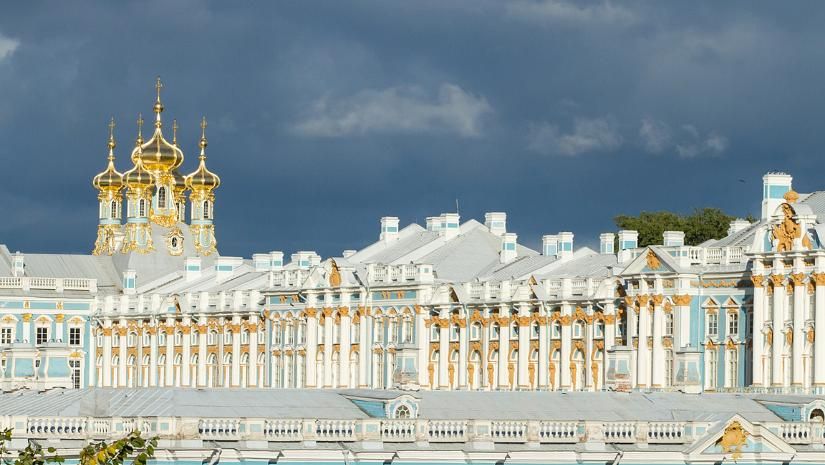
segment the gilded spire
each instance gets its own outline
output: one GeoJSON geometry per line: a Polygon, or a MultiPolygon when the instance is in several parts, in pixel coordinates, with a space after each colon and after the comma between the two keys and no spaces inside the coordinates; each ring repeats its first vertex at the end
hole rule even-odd
{"type": "Polygon", "coordinates": [[[144,121],[141,114],[139,112],[139,116],[137,121],[138,127],[137,146],[139,147],[143,144],[142,129],[142,128],[144,121]]]}
{"type": "Polygon", "coordinates": [[[156,87],[157,98],[154,107],[154,111],[156,114],[156,118],[155,127],[159,128],[162,126],[160,113],[164,110],[164,108],[161,102],[161,98],[160,95],[163,84],[159,75],[157,78],[155,87],[156,87]]]}
{"type": "Polygon", "coordinates": [[[176,119],[173,119],[173,123],[172,127],[173,131],[173,142],[172,140],[173,145],[177,146],[177,139],[176,135],[178,127],[176,119]]]}
{"type": "Polygon", "coordinates": [[[199,143],[201,150],[199,158],[201,160],[205,160],[206,156],[205,155],[205,149],[207,145],[207,140],[205,135],[205,131],[207,126],[207,121],[204,115],[203,117],[200,126],[202,130],[202,136],[199,143]]]}
{"type": "Polygon", "coordinates": [[[113,163],[114,160],[114,149],[116,146],[116,144],[113,131],[115,126],[115,122],[112,116],[109,125],[108,124],[109,130],[109,136],[108,145],[109,151],[108,160],[113,163]]]}

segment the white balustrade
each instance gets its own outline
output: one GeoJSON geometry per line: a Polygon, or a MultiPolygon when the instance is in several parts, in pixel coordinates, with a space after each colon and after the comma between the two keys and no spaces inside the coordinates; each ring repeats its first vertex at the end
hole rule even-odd
{"type": "Polygon", "coordinates": [[[430,442],[465,442],[467,438],[467,425],[466,421],[448,420],[433,420],[428,423],[428,438],[430,442]]]}
{"type": "Polygon", "coordinates": [[[302,432],[302,420],[265,420],[264,433],[268,439],[279,441],[298,441],[302,439],[301,430],[302,432]]]}
{"type": "Polygon", "coordinates": [[[411,442],[415,440],[416,432],[416,424],[415,420],[383,420],[381,426],[382,440],[386,442],[411,442]]]}
{"type": "Polygon", "coordinates": [[[492,421],[490,432],[494,442],[505,443],[516,443],[525,442],[527,438],[527,422],[523,421],[492,421]]]}
{"type": "Polygon", "coordinates": [[[217,419],[201,419],[198,423],[198,431],[201,437],[205,439],[238,439],[240,435],[240,420],[234,419],[217,419]]]}
{"type": "Polygon", "coordinates": [[[648,443],[685,443],[685,424],[681,422],[657,422],[648,424],[648,443]]]}
{"type": "Polygon", "coordinates": [[[810,444],[812,439],[811,428],[811,424],[807,423],[792,423],[787,422],[778,424],[778,434],[783,440],[790,444],[810,444]]]}
{"type": "Polygon", "coordinates": [[[574,443],[578,442],[577,427],[577,422],[567,421],[542,421],[539,426],[538,433],[540,442],[547,443],[574,443]]]}
{"type": "Polygon", "coordinates": [[[317,420],[315,426],[316,441],[355,441],[355,420],[317,420]]]}
{"type": "Polygon", "coordinates": [[[56,417],[52,418],[28,418],[26,431],[33,437],[50,438],[72,437],[85,436],[87,423],[84,418],[72,417],[56,417]]]}
{"type": "Polygon", "coordinates": [[[636,427],[635,423],[629,422],[612,422],[603,424],[603,433],[606,443],[632,443],[636,442],[636,427]]]}

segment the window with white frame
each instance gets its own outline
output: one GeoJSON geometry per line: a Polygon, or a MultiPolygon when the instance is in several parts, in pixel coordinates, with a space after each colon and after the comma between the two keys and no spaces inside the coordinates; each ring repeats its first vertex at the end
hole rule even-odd
{"type": "Polygon", "coordinates": [[[671,313],[665,313],[665,336],[671,336],[672,338],[674,331],[674,319],[672,311],[671,313]]]}
{"type": "Polygon", "coordinates": [[[192,329],[190,333],[190,345],[196,345],[200,342],[198,340],[199,338],[199,333],[197,329],[192,329]]]}
{"type": "Polygon", "coordinates": [[[112,334],[112,344],[115,348],[116,347],[120,345],[120,334],[119,334],[116,329],[112,334]]]}
{"type": "Polygon", "coordinates": [[[142,342],[141,343],[143,347],[149,347],[151,344],[151,336],[149,332],[145,330],[142,334],[141,338],[142,342]]]}
{"type": "Polygon", "coordinates": [[[351,334],[351,339],[353,343],[360,343],[360,332],[361,326],[360,321],[357,323],[352,324],[351,328],[352,336],[351,334]]]}
{"type": "Polygon", "coordinates": [[[227,329],[225,329],[223,335],[223,343],[226,345],[232,344],[232,338],[233,336],[231,330],[227,329]]]}
{"type": "Polygon", "coordinates": [[[458,324],[452,324],[450,327],[450,341],[454,342],[459,340],[460,330],[458,324]]]}
{"type": "Polygon", "coordinates": [[[13,340],[13,327],[2,327],[0,330],[0,344],[11,344],[13,340]]]}
{"type": "Polygon", "coordinates": [[[137,342],[137,334],[134,332],[129,332],[127,336],[127,345],[130,347],[135,347],[137,342]]]}
{"type": "Polygon", "coordinates": [[[71,381],[73,389],[81,389],[81,364],[80,360],[70,360],[69,362],[71,373],[71,381]]]}
{"type": "Polygon", "coordinates": [[[384,340],[384,323],[383,318],[379,317],[375,318],[374,332],[374,336],[375,342],[382,343],[384,340]]]}
{"type": "Polygon", "coordinates": [[[161,345],[165,345],[166,343],[166,335],[167,337],[166,331],[162,329],[158,331],[158,344],[161,345]]]}
{"type": "Polygon", "coordinates": [[[561,337],[562,330],[562,326],[561,322],[557,320],[552,323],[551,328],[551,338],[554,339],[560,339],[561,337]]]}
{"type": "Polygon", "coordinates": [[[250,334],[248,330],[243,330],[243,332],[241,334],[241,344],[248,344],[249,342],[250,336],[249,338],[250,334]]]}
{"type": "Polygon", "coordinates": [[[494,323],[490,325],[490,340],[494,341],[498,341],[500,336],[500,327],[498,323],[494,323]]]}
{"type": "Polygon", "coordinates": [[[728,336],[739,336],[739,316],[738,312],[734,311],[727,314],[728,322],[728,336]]]}
{"type": "Polygon", "coordinates": [[[472,341],[476,341],[480,340],[481,336],[481,329],[482,327],[480,323],[476,322],[471,324],[470,338],[472,341]]]}
{"type": "Polygon", "coordinates": [[[214,330],[209,330],[207,334],[207,344],[210,345],[215,345],[217,342],[217,332],[214,330]]]}
{"type": "Polygon", "coordinates": [[[535,340],[539,339],[540,329],[539,323],[534,321],[531,325],[531,331],[530,335],[532,340],[535,340]]]}
{"type": "Polygon", "coordinates": [[[604,337],[604,327],[605,329],[604,322],[601,320],[596,320],[593,327],[594,331],[594,338],[600,339],[604,337]]]}
{"type": "Polygon", "coordinates": [[[104,341],[102,332],[99,329],[96,335],[96,343],[97,347],[103,347],[103,343],[104,341]]]}
{"type": "Polygon", "coordinates": [[[710,337],[718,337],[718,314],[715,312],[709,312],[707,315],[707,335],[710,337]]]}
{"type": "Polygon", "coordinates": [[[82,341],[81,336],[81,328],[76,326],[71,326],[73,327],[69,327],[69,346],[80,346],[82,341]]]}
{"type": "Polygon", "coordinates": [[[519,336],[520,329],[517,323],[513,322],[510,326],[510,339],[513,340],[517,340],[519,336]]]}
{"type": "Polygon", "coordinates": [[[38,326],[36,329],[36,344],[39,345],[46,344],[49,339],[49,328],[45,326],[38,326]]]}
{"type": "Polygon", "coordinates": [[[580,320],[576,320],[573,325],[573,338],[576,339],[580,339],[584,337],[584,323],[580,320]]]}

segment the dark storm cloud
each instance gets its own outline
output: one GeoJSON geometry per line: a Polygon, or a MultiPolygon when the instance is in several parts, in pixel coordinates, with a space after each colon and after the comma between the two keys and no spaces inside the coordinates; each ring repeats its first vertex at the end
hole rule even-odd
{"type": "Polygon", "coordinates": [[[464,220],[494,210],[508,211],[510,228],[533,246],[542,233],[573,230],[579,243],[593,243],[599,232],[611,230],[614,214],[666,208],[683,211],[702,206],[719,206],[739,216],[757,212],[762,174],[769,169],[788,169],[801,192],[820,188],[820,147],[823,141],[824,5],[815,2],[784,5],[752,2],[581,2],[516,0],[509,2],[307,2],[235,5],[201,2],[4,4],[0,16],[0,154],[3,165],[0,241],[14,250],[88,252],[93,244],[97,205],[90,178],[104,167],[108,116],[117,118],[118,168],[126,170],[138,112],[150,114],[156,74],[164,78],[165,121],[178,118],[187,171],[193,169],[201,113],[209,117],[209,165],[224,181],[217,194],[217,232],[222,254],[247,256],[257,251],[315,249],[326,255],[361,246],[378,236],[378,217],[399,215],[403,224],[454,209],[458,198],[464,220]]]}

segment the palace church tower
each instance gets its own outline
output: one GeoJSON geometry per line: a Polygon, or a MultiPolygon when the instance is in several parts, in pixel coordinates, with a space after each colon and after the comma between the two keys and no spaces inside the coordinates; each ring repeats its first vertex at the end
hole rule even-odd
{"type": "Polygon", "coordinates": [[[114,120],[109,125],[109,151],[107,168],[93,179],[93,186],[98,190],[99,212],[98,232],[93,254],[99,255],[163,253],[170,256],[193,255],[209,256],[217,253],[213,219],[214,191],[220,184],[220,178],[206,168],[206,119],[202,119],[199,164],[196,170],[187,176],[181,174],[184,155],[177,142],[177,122],[173,121],[173,138],[171,143],[164,137],[162,115],[164,108],[161,98],[162,83],[159,77],[156,84],[157,97],[153,109],[155,115],[154,130],[148,140],[143,139],[142,131],[143,119],[139,117],[136,143],[131,154],[132,167],[122,174],[115,169],[115,155],[114,120]],[[186,224],[186,198],[188,192],[191,206],[191,225],[186,224]]]}

